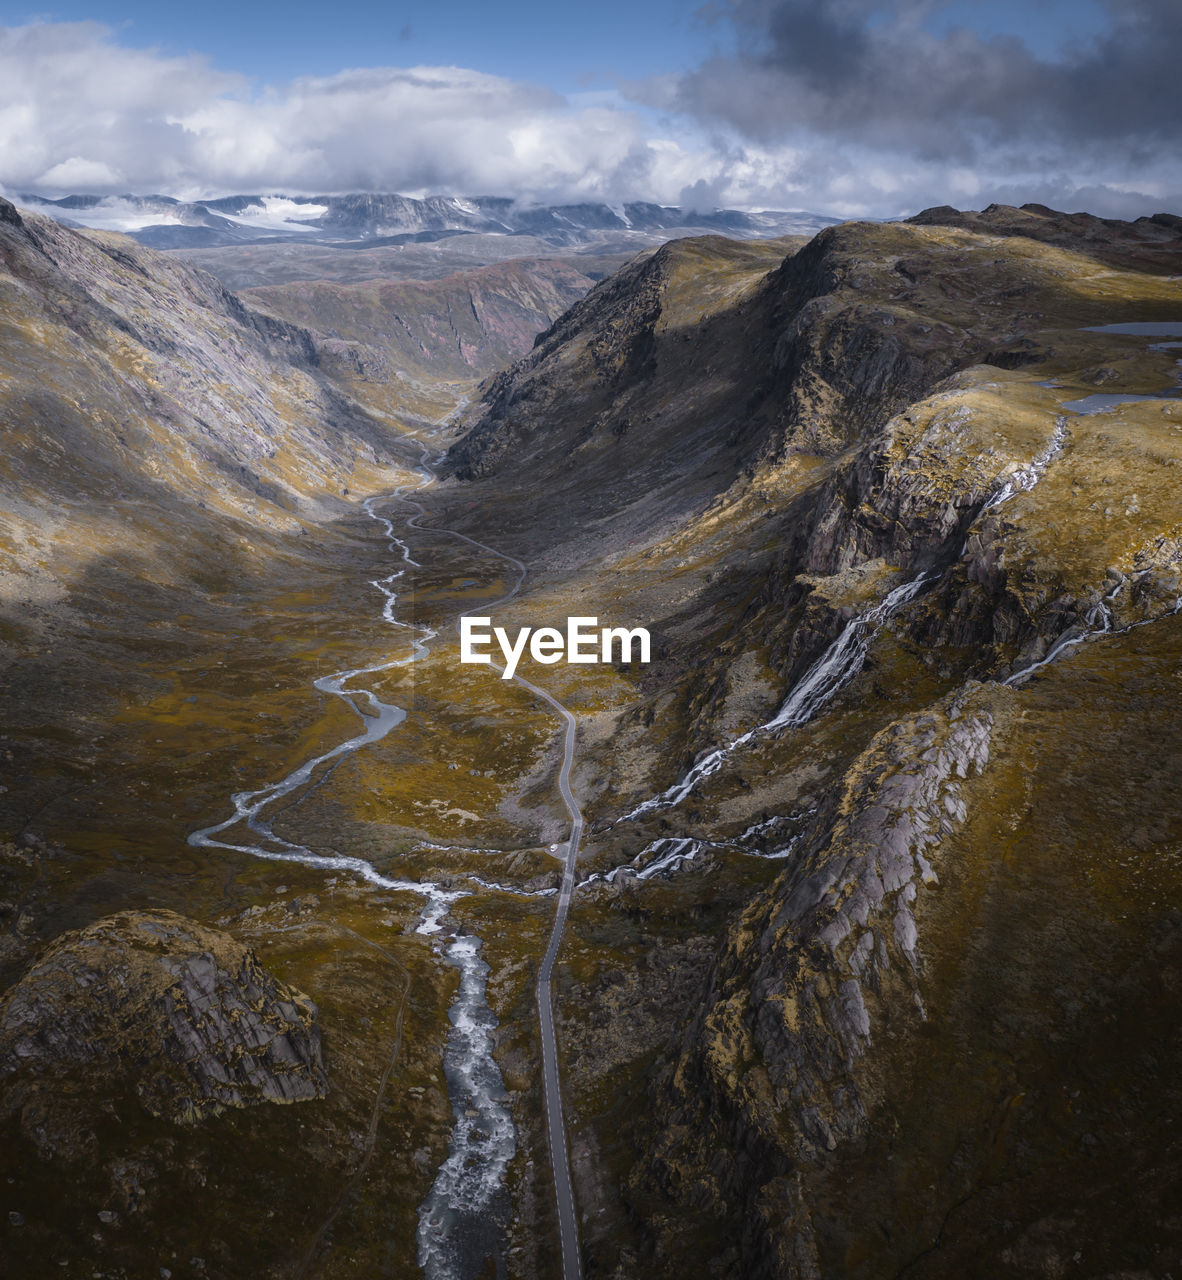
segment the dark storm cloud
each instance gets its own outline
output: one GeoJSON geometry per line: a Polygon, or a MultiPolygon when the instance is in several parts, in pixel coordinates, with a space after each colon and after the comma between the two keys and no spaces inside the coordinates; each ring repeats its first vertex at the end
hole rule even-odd
{"type": "Polygon", "coordinates": [[[1150,162],[1154,142],[1175,141],[1182,122],[1182,1],[1135,0],[1109,5],[1110,26],[1098,36],[1074,39],[1066,29],[1063,47],[1054,59],[1036,56],[1017,34],[987,38],[964,28],[934,36],[919,24],[940,5],[862,0],[733,0],[720,12],[738,28],[740,53],[732,58],[716,58],[679,80],[670,104],[703,118],[724,121],[752,140],[772,144],[806,132],[877,147],[888,147],[929,159],[973,159],[982,149],[1021,148],[1027,161],[1036,147],[1078,147],[1092,155],[1127,151],[1133,163],[1150,162]]]}
{"type": "MultiPolygon", "coordinates": [[[[652,199],[691,206],[804,209],[850,216],[891,216],[946,202],[963,207],[1029,200],[1120,216],[1182,209],[1182,159],[1176,141],[1182,117],[1182,80],[1174,69],[1182,41],[1182,0],[1132,0],[1100,36],[1066,46],[1056,61],[1040,57],[1014,36],[990,39],[964,31],[935,36],[921,25],[939,10],[938,0],[898,0],[886,7],[863,0],[717,0],[724,22],[737,24],[739,53],[691,71],[620,87],[618,94],[563,95],[547,87],[457,67],[370,67],[256,87],[203,61],[120,45],[112,32],[94,24],[34,23],[0,30],[0,192],[161,191],[186,197],[244,191],[299,193],[357,190],[502,194],[537,201],[652,199]]],[[[1038,10],[1069,0],[1028,0],[1038,10]]]]}

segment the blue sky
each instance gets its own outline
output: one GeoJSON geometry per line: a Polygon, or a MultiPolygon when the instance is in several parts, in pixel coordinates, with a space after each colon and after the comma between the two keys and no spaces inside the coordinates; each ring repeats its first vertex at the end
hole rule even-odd
{"type": "Polygon", "coordinates": [[[390,4],[199,1],[193,4],[62,0],[45,11],[0,4],[0,191],[150,191],[187,197],[245,192],[312,194],[349,190],[504,195],[531,201],[652,199],[672,203],[892,216],[940,202],[969,207],[1028,200],[1116,215],[1182,208],[1182,76],[1182,0],[605,0],[573,6],[538,0],[390,4]]]}
{"type": "MultiPolygon", "coordinates": [[[[733,28],[709,15],[726,9],[724,4],[709,7],[693,0],[600,0],[571,5],[550,0],[409,2],[374,5],[350,1],[312,4],[296,0],[282,4],[213,0],[191,3],[75,1],[40,10],[0,5],[6,22],[97,20],[114,29],[120,42],[133,47],[156,46],[168,54],[199,53],[221,69],[239,72],[262,84],[307,75],[327,76],[347,68],[383,65],[459,65],[514,79],[535,81],[568,92],[685,70],[715,53],[734,49],[733,28]]],[[[1090,34],[1104,25],[1104,10],[1095,0],[962,0],[930,8],[920,25],[936,33],[959,25],[988,36],[1007,33],[1019,36],[1037,52],[1051,55],[1066,39],[1090,34]]]]}
{"type": "Polygon", "coordinates": [[[703,58],[714,45],[728,45],[725,29],[695,17],[698,5],[669,0],[608,0],[573,5],[536,0],[496,3],[450,0],[449,4],[416,2],[373,5],[358,3],[230,3],[214,0],[188,4],[137,2],[111,4],[84,2],[54,4],[49,10],[28,10],[5,5],[0,9],[10,23],[36,18],[58,21],[98,20],[117,30],[120,42],[134,46],[157,45],[166,53],[204,53],[217,67],[242,73],[260,82],[286,80],[305,75],[326,76],[347,68],[381,65],[459,65],[511,78],[541,82],[564,92],[679,70],[703,58]]]}

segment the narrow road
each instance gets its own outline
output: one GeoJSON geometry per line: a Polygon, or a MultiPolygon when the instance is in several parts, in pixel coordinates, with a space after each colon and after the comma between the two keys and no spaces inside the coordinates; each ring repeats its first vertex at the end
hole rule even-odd
{"type": "MultiPolygon", "coordinates": [[[[426,656],[435,631],[396,619],[392,608],[399,595],[391,585],[402,576],[402,568],[374,584],[386,597],[384,620],[412,632],[412,654],[314,680],[315,688],[342,698],[363,721],[363,733],[303,763],[279,782],[233,795],[234,813],[225,821],[189,834],[190,846],[239,851],[267,860],[352,871],[374,885],[428,895],[428,905],[442,906],[442,915],[458,894],[443,892],[434,884],[388,879],[362,858],[322,855],[276,836],[262,812],[307,785],[323,765],[334,767],[339,760],[380,739],[407,717],[404,709],[382,703],[371,690],[350,685],[357,678],[398,668],[426,656]],[[242,821],[262,842],[245,846],[215,838],[242,821]]],[[[582,1269],[566,1139],[551,988],[553,968],[561,944],[574,884],[574,870],[584,822],[569,785],[577,730],[574,716],[549,693],[515,674],[515,682],[548,704],[562,719],[565,727],[563,759],[558,778],[560,794],[572,820],[555,918],[537,982],[545,1109],[554,1177],[564,1280],[582,1280],[582,1269]]],[[[472,607],[463,614],[491,611],[516,597],[527,574],[525,563],[457,531],[418,523],[428,512],[409,492],[430,487],[436,481],[428,463],[429,447],[421,442],[420,484],[401,486],[387,497],[410,507],[413,513],[403,521],[407,528],[458,539],[513,566],[517,576],[501,598],[472,607]]],[[[374,512],[370,498],[363,505],[367,515],[385,525],[387,536],[401,547],[404,565],[414,565],[405,542],[396,536],[392,523],[374,512]]],[[[314,1242],[304,1268],[311,1262],[317,1245],[346,1198],[347,1189],[314,1242]]],[[[379,1094],[379,1108],[387,1080],[384,1076],[379,1094]]],[[[492,668],[502,673],[504,668],[492,662],[492,668]]]]}
{"type": "MultiPolygon", "coordinates": [[[[552,930],[538,974],[537,995],[543,1075],[543,1093],[559,1227],[563,1280],[582,1280],[583,1272],[565,1126],[552,991],[553,968],[561,945],[575,882],[575,866],[583,829],[583,817],[571,790],[570,779],[575,749],[576,723],[574,715],[552,695],[515,673],[512,680],[548,704],[565,722],[563,758],[558,777],[559,792],[573,823],[563,859],[563,873],[552,930]]],[[[425,532],[446,533],[513,565],[519,574],[509,593],[494,602],[475,606],[458,616],[463,617],[478,611],[482,614],[516,597],[528,570],[520,560],[457,531],[417,523],[426,513],[421,503],[405,497],[401,500],[418,508],[417,513],[405,521],[406,526],[425,532]]],[[[501,673],[505,669],[494,661],[488,665],[501,673]]]]}
{"type": "Polygon", "coordinates": [[[576,723],[572,714],[550,694],[520,677],[516,681],[548,703],[565,720],[564,753],[558,779],[560,793],[573,822],[565,854],[562,880],[550,939],[538,973],[537,996],[541,1037],[544,1099],[551,1159],[554,1177],[564,1280],[582,1280],[582,1271],[577,1218],[573,1193],[565,1128],[551,985],[554,965],[561,945],[574,885],[575,866],[584,820],[570,788],[570,776],[574,755],[576,723]]]}

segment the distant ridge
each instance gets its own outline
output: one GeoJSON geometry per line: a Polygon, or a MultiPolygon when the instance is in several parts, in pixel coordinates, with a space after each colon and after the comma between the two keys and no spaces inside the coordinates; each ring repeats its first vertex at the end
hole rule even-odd
{"type": "Polygon", "coordinates": [[[113,196],[74,194],[58,198],[24,194],[20,203],[68,224],[124,232],[147,246],[163,249],[193,249],[288,241],[347,247],[370,248],[470,234],[530,237],[557,247],[576,248],[618,237],[623,244],[651,243],[709,231],[744,240],[815,232],[839,220],[807,212],[717,210],[703,213],[649,202],[529,205],[501,197],[432,196],[422,200],[391,193],[302,196],[246,194],[186,202],[168,196],[128,194],[113,196]]]}

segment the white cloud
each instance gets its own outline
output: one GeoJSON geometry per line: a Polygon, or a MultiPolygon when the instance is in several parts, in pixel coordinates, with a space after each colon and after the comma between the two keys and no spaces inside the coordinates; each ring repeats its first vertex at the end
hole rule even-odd
{"type": "Polygon", "coordinates": [[[731,0],[710,10],[735,37],[735,51],[675,76],[633,90],[648,103],[712,126],[776,161],[774,177],[794,186],[800,176],[846,213],[913,209],[917,204],[983,202],[993,199],[1043,200],[1048,190],[1068,205],[1123,215],[1178,205],[1182,184],[1182,162],[1175,144],[1182,119],[1182,81],[1176,64],[1182,33],[1180,0],[1102,0],[1102,21],[1094,28],[1072,34],[1070,5],[1065,5],[1062,41],[1051,54],[1039,53],[1023,39],[1020,17],[1011,33],[984,35],[956,22],[938,33],[923,29],[923,21],[946,11],[964,21],[964,9],[942,0],[731,0]],[[795,176],[783,161],[789,143],[802,153],[795,176]]]}
{"type": "Polygon", "coordinates": [[[0,28],[0,177],[11,190],[27,185],[64,189],[78,182],[103,186],[152,178],[173,182],[185,166],[186,140],[181,129],[168,123],[167,114],[192,111],[208,99],[236,90],[241,80],[216,72],[199,58],[167,58],[153,51],[125,49],[112,42],[106,29],[92,22],[0,28]]]}
{"type": "MultiPolygon", "coordinates": [[[[785,103],[783,73],[772,66],[734,60],[678,77],[565,98],[545,88],[457,67],[365,68],[255,90],[239,77],[223,74],[201,59],[121,47],[108,30],[94,23],[39,23],[0,32],[0,190],[46,194],[160,192],[183,198],[258,191],[308,195],[349,191],[499,195],[544,201],[637,199],[750,208],[806,209],[848,216],[899,214],[933,203],[973,204],[1031,199],[1125,216],[1180,205],[1182,168],[1160,151],[1120,166],[1100,161],[1085,147],[1024,139],[1002,154],[929,143],[941,121],[931,121],[914,146],[867,138],[823,132],[824,112],[803,127],[776,132],[763,117],[785,103]]],[[[825,89],[797,87],[796,111],[825,89]]]]}
{"type": "Polygon", "coordinates": [[[46,187],[86,191],[96,188],[106,188],[118,181],[118,176],[107,163],[79,156],[73,156],[52,166],[42,177],[41,181],[46,187]]]}
{"type": "Polygon", "coordinates": [[[97,24],[41,24],[0,30],[0,179],[9,191],[68,192],[162,191],[179,196],[281,190],[304,194],[352,190],[500,194],[551,199],[672,197],[706,155],[688,155],[678,146],[653,145],[645,115],[612,95],[588,95],[573,104],[548,89],[456,67],[354,69],[251,93],[243,80],[223,75],[200,60],[122,48],[97,24]]]}

